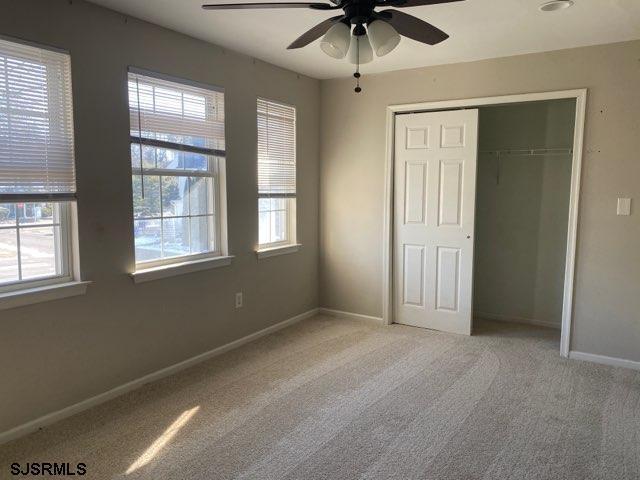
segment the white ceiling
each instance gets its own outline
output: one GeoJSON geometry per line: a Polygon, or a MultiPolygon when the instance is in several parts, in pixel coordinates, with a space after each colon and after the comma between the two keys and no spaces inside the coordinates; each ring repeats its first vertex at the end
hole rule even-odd
{"type": "MultiPolygon", "coordinates": [[[[396,50],[362,67],[362,73],[373,73],[431,65],[453,63],[636,39],[640,38],[640,0],[575,0],[575,5],[569,9],[553,12],[541,12],[537,7],[546,0],[467,0],[459,3],[407,8],[401,10],[430,22],[450,34],[451,38],[436,46],[429,46],[404,38],[396,50]]],[[[350,75],[354,68],[344,60],[335,60],[322,53],[317,41],[300,50],[286,50],[287,45],[308,29],[323,20],[339,13],[296,9],[221,11],[205,11],[200,8],[202,3],[242,3],[246,0],[89,0],[95,3],[307,75],[323,79],[350,75]]]]}

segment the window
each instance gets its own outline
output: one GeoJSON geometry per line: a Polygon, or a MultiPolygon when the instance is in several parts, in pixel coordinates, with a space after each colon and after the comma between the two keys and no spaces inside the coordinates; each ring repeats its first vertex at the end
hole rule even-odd
{"type": "Polygon", "coordinates": [[[74,267],[73,263],[71,221],[75,205],[76,193],[70,58],[66,53],[0,39],[0,293],[74,280],[74,267]]]}
{"type": "Polygon", "coordinates": [[[225,141],[224,134],[224,94],[213,88],[157,77],[130,69],[128,86],[129,92],[134,227],[136,268],[140,270],[166,264],[226,255],[226,240],[223,235],[224,215],[223,205],[225,141]]]}
{"type": "Polygon", "coordinates": [[[257,105],[258,159],[258,172],[259,250],[267,249],[296,244],[296,107],[258,98],[257,105]]]}

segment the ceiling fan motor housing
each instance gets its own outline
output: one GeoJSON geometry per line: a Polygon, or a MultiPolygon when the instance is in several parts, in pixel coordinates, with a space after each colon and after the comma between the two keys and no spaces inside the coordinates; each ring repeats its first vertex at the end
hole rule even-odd
{"type": "Polygon", "coordinates": [[[358,0],[348,1],[341,5],[345,13],[345,18],[351,25],[362,25],[369,23],[373,20],[373,13],[376,6],[376,2],[372,0],[358,0]]]}

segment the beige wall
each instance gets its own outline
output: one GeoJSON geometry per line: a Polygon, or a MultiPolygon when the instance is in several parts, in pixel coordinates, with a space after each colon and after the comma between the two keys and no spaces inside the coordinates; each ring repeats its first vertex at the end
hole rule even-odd
{"type": "Polygon", "coordinates": [[[477,176],[474,275],[474,310],[479,317],[511,319],[523,319],[552,324],[559,328],[561,323],[572,158],[570,154],[541,156],[509,155],[503,154],[500,159],[493,153],[497,150],[544,148],[572,148],[575,119],[575,100],[558,100],[554,101],[480,108],[479,149],[477,176]]]}
{"type": "Polygon", "coordinates": [[[574,318],[571,346],[573,350],[640,361],[640,222],[637,211],[630,217],[616,217],[616,197],[621,196],[640,198],[640,41],[409,70],[368,76],[364,67],[363,92],[357,96],[353,91],[353,79],[341,79],[322,82],[321,157],[321,260],[321,306],[376,316],[382,315],[382,244],[385,140],[385,107],[395,104],[580,88],[589,88],[579,223],[574,318]]]}
{"type": "Polygon", "coordinates": [[[72,62],[79,204],[80,246],[83,278],[94,282],[87,295],[0,312],[0,432],[294,316],[318,306],[318,198],[319,82],[188,37],[76,0],[3,0],[0,4],[0,33],[68,49],[72,62]],[[135,285],[127,275],[134,266],[126,72],[128,64],[226,88],[227,166],[230,253],[235,256],[232,266],[135,285]],[[298,106],[298,204],[299,238],[303,246],[299,253],[257,261],[253,252],[257,234],[256,135],[256,95],[279,100],[298,106]],[[234,309],[234,293],[243,290],[245,307],[234,309]]]}
{"type": "Polygon", "coordinates": [[[316,307],[320,290],[322,306],[371,315],[382,315],[381,266],[384,171],[385,106],[392,104],[585,87],[590,88],[579,235],[573,350],[640,360],[640,248],[640,223],[637,216],[615,217],[616,196],[640,197],[638,146],[640,127],[640,42],[612,45],[367,76],[363,78],[364,93],[355,96],[351,79],[319,82],[78,0],[4,0],[0,5],[0,33],[65,48],[72,54],[82,276],[95,282],[84,296],[0,312],[0,432],[316,307]],[[225,87],[226,93],[230,250],[235,257],[233,266],[136,285],[126,276],[134,267],[126,81],[126,66],[131,65],[225,87]],[[304,246],[299,253],[257,262],[253,250],[257,235],[255,96],[281,100],[298,106],[298,235],[304,246]],[[234,309],[234,292],[244,291],[245,307],[234,309]]]}

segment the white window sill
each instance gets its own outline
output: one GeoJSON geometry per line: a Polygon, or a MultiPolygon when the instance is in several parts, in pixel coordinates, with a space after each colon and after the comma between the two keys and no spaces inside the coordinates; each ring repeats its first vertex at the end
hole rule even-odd
{"type": "Polygon", "coordinates": [[[71,282],[61,283],[1,293],[0,294],[0,310],[2,310],[39,303],[80,295],[85,295],[88,285],[93,282],[83,281],[73,281],[71,282]]]}
{"type": "Polygon", "coordinates": [[[135,283],[140,283],[147,282],[169,277],[176,276],[199,271],[231,265],[233,256],[220,256],[216,257],[195,260],[172,264],[164,265],[137,271],[130,275],[135,283]]]}
{"type": "Polygon", "coordinates": [[[291,245],[287,245],[270,248],[260,249],[256,251],[258,259],[261,259],[281,255],[287,254],[294,253],[298,251],[302,245],[300,244],[293,244],[291,245]]]}

